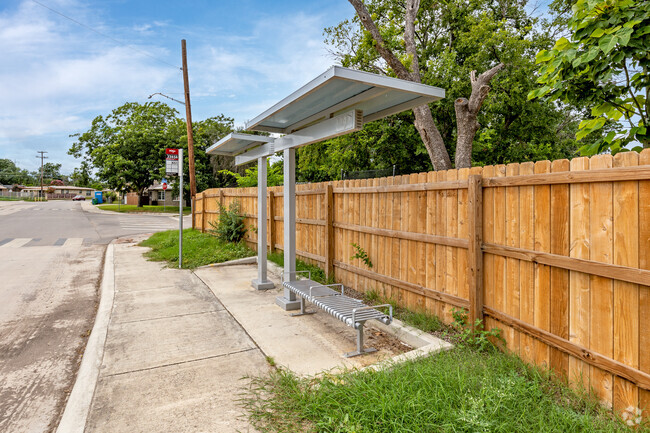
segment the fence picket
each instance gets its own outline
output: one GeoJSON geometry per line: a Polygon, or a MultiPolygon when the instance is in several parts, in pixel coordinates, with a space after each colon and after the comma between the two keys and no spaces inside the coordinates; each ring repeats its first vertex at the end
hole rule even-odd
{"type": "MultiPolygon", "coordinates": [[[[639,210],[638,181],[631,180],[615,183],[613,192],[614,202],[614,263],[635,268],[639,266],[638,245],[639,210]]],[[[637,284],[614,280],[614,359],[632,367],[638,368],[639,356],[638,336],[639,332],[639,289],[637,284]]],[[[619,377],[614,377],[614,408],[617,413],[627,413],[627,417],[634,418],[638,404],[638,389],[629,381],[619,377]]],[[[614,158],[614,167],[629,167],[638,165],[638,154],[634,152],[620,152],[614,158]]]]}
{"type": "MultiPolygon", "coordinates": [[[[591,199],[590,204],[590,236],[591,240],[590,259],[606,263],[613,263],[613,236],[612,232],[613,214],[613,186],[611,182],[590,184],[591,199]]],[[[608,357],[613,357],[613,284],[611,279],[590,275],[591,297],[590,348],[608,357]]],[[[613,375],[599,368],[591,366],[590,384],[602,402],[611,405],[613,394],[613,375]]],[[[612,155],[599,155],[591,158],[590,169],[599,169],[612,167],[612,155]]]]}

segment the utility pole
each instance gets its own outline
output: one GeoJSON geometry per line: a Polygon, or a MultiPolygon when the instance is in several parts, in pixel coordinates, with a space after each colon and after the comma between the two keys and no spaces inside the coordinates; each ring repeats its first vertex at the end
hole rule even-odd
{"type": "MultiPolygon", "coordinates": [[[[188,75],[187,58],[186,41],[184,38],[181,42],[182,48],[182,63],[184,87],[186,114],[188,145],[188,160],[189,166],[190,188],[191,202],[193,208],[194,205],[194,201],[196,193],[196,186],[194,160],[194,143],[192,127],[191,106],[190,101],[189,82],[188,75]]],[[[182,170],[182,159],[179,163],[182,170]]],[[[182,196],[182,190],[181,192],[181,198],[182,196]]]]}
{"type": "Polygon", "coordinates": [[[37,151],[37,153],[40,153],[40,156],[36,156],[36,158],[40,158],[41,159],[41,163],[40,184],[40,196],[39,198],[43,199],[43,172],[44,162],[43,164],[44,159],[48,159],[48,157],[44,156],[45,153],[49,153],[46,151],[37,151]]]}

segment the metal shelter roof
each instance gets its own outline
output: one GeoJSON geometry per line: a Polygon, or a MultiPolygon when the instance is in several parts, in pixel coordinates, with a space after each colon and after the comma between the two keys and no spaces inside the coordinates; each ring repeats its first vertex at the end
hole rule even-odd
{"type": "Polygon", "coordinates": [[[338,66],[332,66],[326,71],[246,124],[246,130],[274,132],[288,134],[343,112],[354,109],[363,111],[363,122],[365,123],[421,105],[444,98],[446,92],[442,89],[422,84],[350,69],[338,66]]]}
{"type": "MultiPolygon", "coordinates": [[[[326,71],[247,123],[246,130],[271,132],[290,135],[307,128],[322,124],[327,121],[353,111],[361,114],[361,122],[354,121],[361,126],[369,122],[444,98],[446,90],[436,87],[337,66],[332,66],[326,71]]],[[[207,150],[208,154],[236,155],[263,144],[275,142],[274,138],[233,133],[218,142],[207,150]]],[[[329,125],[319,128],[312,128],[317,133],[306,135],[318,139],[323,130],[332,130],[329,125]]],[[[277,142],[277,151],[284,147],[291,147],[291,144],[277,142]]],[[[304,140],[296,142],[296,147],[310,141],[304,140]]],[[[340,130],[338,134],[352,132],[340,130]]],[[[321,139],[331,138],[324,134],[321,139]]],[[[274,147],[270,144],[267,149],[274,147]]],[[[330,125],[337,123],[330,121],[330,125]]]]}
{"type": "Polygon", "coordinates": [[[274,141],[274,138],[270,137],[250,134],[234,133],[229,133],[229,134],[211,146],[206,151],[208,154],[234,156],[246,150],[266,143],[270,143],[274,141]]]}

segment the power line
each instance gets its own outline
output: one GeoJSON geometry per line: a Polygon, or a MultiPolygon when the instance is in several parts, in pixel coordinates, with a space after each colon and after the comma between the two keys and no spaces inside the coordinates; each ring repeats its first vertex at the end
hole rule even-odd
{"type": "Polygon", "coordinates": [[[66,15],[36,0],[31,0],[36,4],[54,13],[75,23],[80,26],[85,28],[122,46],[132,50],[148,57],[159,62],[178,70],[182,70],[182,68],[176,65],[174,65],[156,57],[142,50],[140,50],[112,37],[97,30],[66,15]]]}

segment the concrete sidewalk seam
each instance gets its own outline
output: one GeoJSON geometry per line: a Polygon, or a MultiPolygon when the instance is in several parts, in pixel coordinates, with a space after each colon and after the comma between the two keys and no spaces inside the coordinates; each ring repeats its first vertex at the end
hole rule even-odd
{"type": "Polygon", "coordinates": [[[113,323],[117,325],[136,323],[140,323],[149,321],[162,320],[166,319],[184,317],[212,313],[223,311],[223,309],[215,309],[213,310],[209,310],[198,312],[189,313],[177,315],[172,315],[157,317],[142,319],[127,321],[122,322],[118,322],[114,321],[113,323]]]}
{"type": "Polygon", "coordinates": [[[57,433],[84,433],[99,376],[99,372],[102,364],[110,319],[114,305],[115,284],[114,261],[114,246],[111,242],[107,247],[104,262],[104,269],[101,286],[100,301],[95,322],[86,346],[73,388],[70,394],[63,414],[57,428],[57,433]]]}
{"type": "Polygon", "coordinates": [[[243,331],[267,360],[269,357],[259,345],[257,342],[243,325],[232,313],[223,302],[220,301],[212,290],[210,286],[198,275],[192,269],[191,273],[201,281],[210,291],[215,299],[216,299],[223,305],[224,309],[228,314],[240,327],[243,331]]]}
{"type": "Polygon", "coordinates": [[[105,375],[101,377],[105,378],[114,377],[126,375],[136,373],[155,370],[168,367],[176,366],[198,362],[225,357],[257,350],[261,350],[257,347],[248,348],[223,354],[210,356],[206,357],[193,359],[174,363],[164,364],[157,366],[139,369],[116,373],[105,375]]]}

